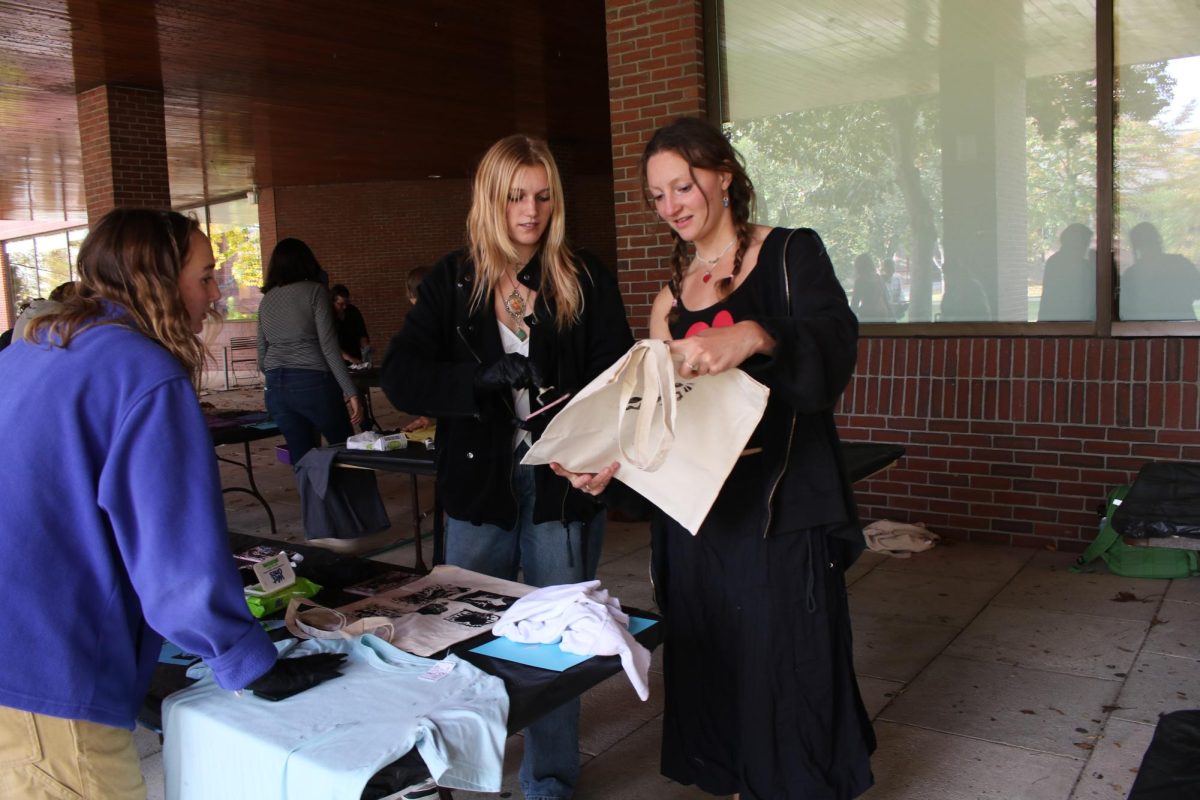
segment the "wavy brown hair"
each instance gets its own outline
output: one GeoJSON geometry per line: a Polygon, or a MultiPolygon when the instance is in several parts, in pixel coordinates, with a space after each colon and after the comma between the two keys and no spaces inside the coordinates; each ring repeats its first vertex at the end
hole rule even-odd
{"type": "Polygon", "coordinates": [[[199,230],[198,220],[172,211],[125,208],[109,211],[91,230],[81,246],[77,257],[78,293],[62,302],[63,308],[31,320],[25,334],[27,341],[43,340],[51,346],[67,347],[76,335],[97,325],[114,324],[129,326],[162,345],[181,362],[197,386],[205,355],[204,347],[193,331],[177,282],[188,254],[192,233],[199,230]],[[118,305],[124,313],[109,313],[104,304],[118,305]]]}
{"type": "MultiPolygon", "coordinates": [[[[741,157],[718,128],[701,119],[693,117],[681,117],[656,131],[647,144],[642,156],[639,168],[643,193],[649,207],[655,208],[648,186],[647,167],[650,157],[663,152],[672,152],[687,161],[697,191],[703,192],[695,178],[696,168],[730,173],[731,181],[726,191],[737,237],[737,245],[732,273],[718,282],[717,287],[725,294],[732,289],[734,279],[740,272],[744,256],[752,241],[755,196],[752,182],[747,174],[741,157]]],[[[684,271],[690,259],[688,244],[675,230],[671,229],[674,247],[671,257],[671,277],[668,284],[675,300],[670,313],[671,320],[676,316],[684,271]]]]}
{"type": "Polygon", "coordinates": [[[473,310],[479,308],[510,266],[519,263],[519,257],[509,238],[506,213],[512,184],[518,170],[524,167],[542,166],[546,171],[551,197],[551,214],[540,245],[542,272],[538,292],[556,301],[555,327],[561,332],[580,320],[583,297],[572,253],[565,240],[565,213],[563,192],[559,172],[548,146],[543,140],[516,133],[493,144],[482,158],[475,175],[468,224],[469,252],[475,264],[477,278],[471,297],[473,310]]]}

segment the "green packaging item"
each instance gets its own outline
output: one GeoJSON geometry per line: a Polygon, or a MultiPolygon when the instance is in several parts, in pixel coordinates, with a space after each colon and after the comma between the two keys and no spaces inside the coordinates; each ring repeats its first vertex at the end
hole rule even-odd
{"type": "Polygon", "coordinates": [[[254,596],[248,595],[245,599],[254,617],[259,618],[272,614],[285,608],[293,597],[312,597],[318,593],[322,587],[303,577],[297,577],[294,584],[267,595],[254,596]]]}

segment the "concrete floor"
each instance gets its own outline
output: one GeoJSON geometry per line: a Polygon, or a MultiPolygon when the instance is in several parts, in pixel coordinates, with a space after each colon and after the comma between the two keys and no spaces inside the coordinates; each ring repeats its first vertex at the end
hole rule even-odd
{"type": "MultiPolygon", "coordinates": [[[[1078,576],[1067,571],[1073,555],[1040,550],[948,542],[905,561],[868,553],[848,572],[859,682],[880,742],[872,763],[877,783],[864,797],[873,800],[1125,800],[1160,713],[1200,706],[1200,580],[1161,581],[1125,579],[1103,571],[1078,576]]],[[[655,653],[650,700],[640,703],[624,676],[611,678],[584,697],[580,744],[583,769],[576,797],[580,800],[673,800],[708,796],[659,776],[658,761],[663,696],[660,653],[655,653]]],[[[605,586],[626,605],[653,608],[648,576],[649,542],[645,524],[610,524],[599,572],[605,586]]],[[[252,445],[255,477],[277,516],[280,540],[302,541],[296,492],[290,469],[275,462],[274,447],[281,439],[252,445]]],[[[392,540],[410,538],[411,483],[407,476],[379,475],[393,523],[392,540]]],[[[265,513],[249,497],[231,493],[227,505],[231,529],[268,536],[265,513]]],[[[162,797],[162,770],[156,734],[138,730],[151,798],[162,797]]],[[[219,408],[261,408],[261,391],[242,389],[202,397],[219,408]]],[[[521,797],[515,776],[521,753],[521,736],[509,739],[502,797],[521,797]]],[[[412,564],[413,546],[408,542],[373,557],[395,563],[412,564]]],[[[384,427],[396,427],[402,420],[376,390],[374,405],[384,427]]],[[[224,485],[244,485],[245,474],[222,463],[224,485]]],[[[431,482],[419,480],[420,508],[431,508],[431,482]]],[[[456,792],[461,800],[495,796],[456,792]]],[[[222,455],[239,456],[241,448],[224,447],[222,455]]]]}

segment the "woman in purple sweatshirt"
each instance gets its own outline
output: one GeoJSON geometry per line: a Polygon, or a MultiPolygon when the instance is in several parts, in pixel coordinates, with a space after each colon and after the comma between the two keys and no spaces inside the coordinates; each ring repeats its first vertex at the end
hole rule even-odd
{"type": "Polygon", "coordinates": [[[138,798],[146,795],[130,731],[154,670],[163,636],[207,662],[222,687],[241,690],[272,669],[276,649],[248,611],[228,545],[226,522],[211,439],[193,387],[203,365],[204,349],[196,335],[217,296],[211,245],[194,220],[172,212],[120,208],[100,219],[78,252],[79,293],[60,310],[32,321],[25,337],[0,354],[0,438],[9,454],[0,520],[0,780],[0,797],[138,798]]]}

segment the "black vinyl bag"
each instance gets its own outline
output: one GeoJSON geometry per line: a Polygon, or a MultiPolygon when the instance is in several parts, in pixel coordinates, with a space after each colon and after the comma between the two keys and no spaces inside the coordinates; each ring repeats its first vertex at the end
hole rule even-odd
{"type": "Polygon", "coordinates": [[[1150,746],[1144,755],[1128,800],[1196,800],[1200,795],[1200,710],[1182,710],[1166,714],[1160,717],[1150,746]]]}
{"type": "Polygon", "coordinates": [[[1112,523],[1115,530],[1124,536],[1135,538],[1157,538],[1175,536],[1200,538],[1200,462],[1151,462],[1142,467],[1134,484],[1114,514],[1112,523]]]}

